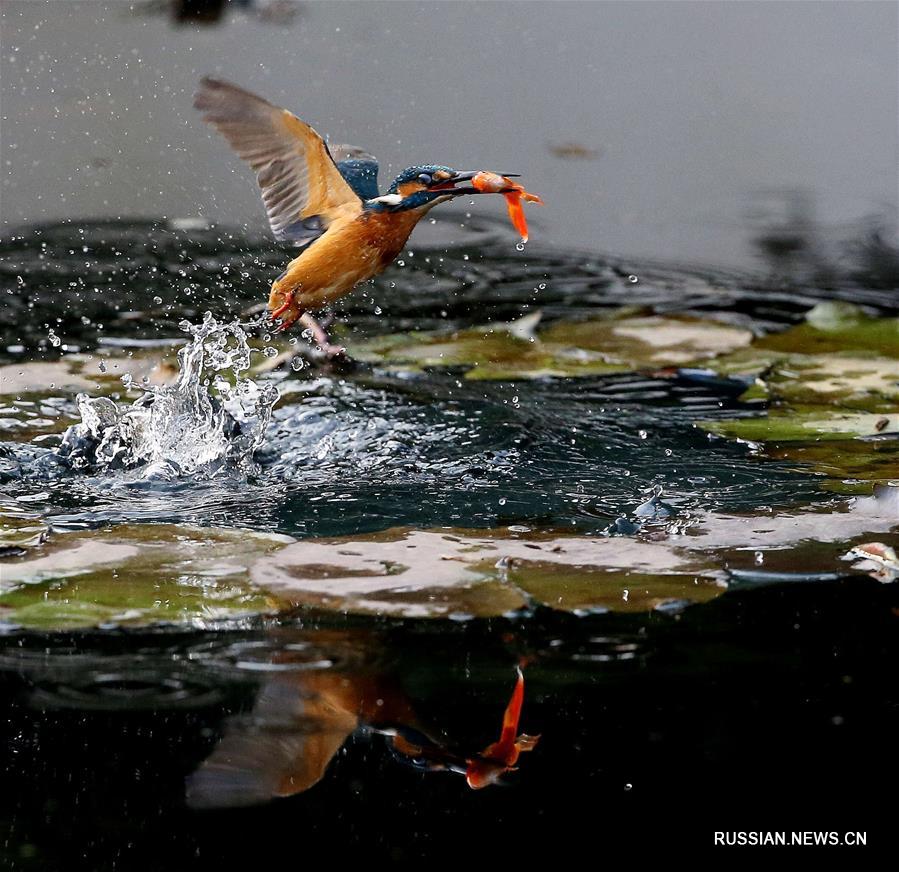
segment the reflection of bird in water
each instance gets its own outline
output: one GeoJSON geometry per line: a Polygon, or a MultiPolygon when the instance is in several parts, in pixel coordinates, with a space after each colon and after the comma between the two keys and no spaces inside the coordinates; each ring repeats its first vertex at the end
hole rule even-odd
{"type": "Polygon", "coordinates": [[[273,673],[260,691],[251,717],[234,717],[226,726],[224,735],[211,754],[187,781],[188,804],[200,808],[244,806],[304,792],[321,780],[329,764],[353,732],[360,728],[385,736],[399,759],[427,771],[444,771],[462,774],[474,790],[499,782],[502,775],[514,769],[520,753],[534,749],[538,738],[517,734],[524,698],[524,679],[520,668],[513,693],[506,709],[499,739],[480,752],[449,748],[422,725],[407,695],[389,677],[364,670],[304,669],[291,673],[288,660],[282,666],[289,671],[273,673]]]}
{"type": "MultiPolygon", "coordinates": [[[[372,156],[351,145],[327,145],[320,135],[296,116],[230,83],[205,77],[193,104],[255,171],[272,229],[277,240],[292,243],[304,250],[273,283],[269,303],[270,314],[286,328],[300,320],[326,352],[333,354],[342,350],[329,345],[328,338],[309,313],[347,294],[357,285],[379,274],[397,257],[417,222],[433,207],[461,195],[483,193],[468,183],[479,173],[457,171],[442,165],[413,166],[403,171],[382,196],[377,187],[378,162],[372,156]]],[[[505,193],[505,188],[490,193],[505,193]]]]}

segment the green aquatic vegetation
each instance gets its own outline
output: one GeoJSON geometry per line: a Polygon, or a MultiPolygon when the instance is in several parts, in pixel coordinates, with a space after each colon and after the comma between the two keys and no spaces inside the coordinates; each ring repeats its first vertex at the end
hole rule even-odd
{"type": "Polygon", "coordinates": [[[430,333],[394,334],[351,345],[350,354],[357,359],[395,369],[413,371],[437,368],[465,368],[465,378],[475,380],[510,380],[549,377],[585,377],[678,365],[706,360],[747,345],[753,337],[749,331],[713,321],[687,317],[635,316],[631,307],[604,316],[576,322],[558,322],[544,331],[536,331],[538,318],[531,316],[518,322],[471,328],[450,334],[430,333]]]}
{"type": "Polygon", "coordinates": [[[764,552],[766,567],[787,569],[801,554],[801,565],[822,572],[846,572],[838,558],[854,545],[876,538],[890,547],[899,546],[899,494],[886,488],[875,497],[860,498],[836,509],[727,516],[705,513],[657,524],[635,536],[578,536],[559,532],[503,528],[482,530],[397,528],[366,535],[302,540],[235,529],[211,529],[171,525],[132,525],[50,534],[30,517],[11,529],[29,533],[28,546],[3,559],[0,622],[8,626],[52,631],[104,626],[147,626],[170,624],[203,628],[228,620],[304,609],[319,613],[365,614],[416,619],[459,619],[497,617],[540,607],[579,613],[590,611],[643,612],[672,605],[704,603],[727,591],[729,571],[758,569],[758,552],[764,552]]]}
{"type": "Polygon", "coordinates": [[[856,412],[844,409],[809,406],[788,406],[771,409],[765,416],[705,421],[698,422],[698,426],[720,436],[754,442],[798,442],[828,440],[845,440],[849,437],[862,437],[883,436],[899,433],[899,410],[892,414],[856,412]]]}
{"type": "Polygon", "coordinates": [[[899,318],[875,317],[866,314],[860,307],[841,301],[820,302],[806,314],[805,322],[783,332],[769,334],[757,341],[756,347],[772,351],[792,354],[796,353],[818,355],[860,350],[876,353],[886,357],[899,358],[899,318]]]}
{"type": "MultiPolygon", "coordinates": [[[[0,505],[0,555],[13,556],[23,553],[28,549],[40,545],[47,537],[49,529],[37,516],[23,511],[15,506],[6,506],[0,505]]],[[[0,575],[0,590],[2,590],[2,575],[0,575]]]]}
{"type": "Polygon", "coordinates": [[[894,359],[871,355],[836,353],[831,355],[796,355],[785,358],[772,365],[764,379],[771,400],[795,404],[821,405],[827,404],[842,408],[857,409],[863,411],[893,411],[899,398],[899,363],[894,359]]]}
{"type": "Polygon", "coordinates": [[[827,478],[822,484],[825,489],[842,493],[869,492],[872,482],[884,482],[899,480],[899,438],[878,438],[849,440],[831,439],[811,443],[806,441],[774,443],[766,446],[766,455],[774,459],[784,460],[805,465],[827,478]]]}
{"type": "Polygon", "coordinates": [[[899,526],[894,489],[835,509],[731,516],[701,514],[630,537],[576,536],[544,531],[397,528],[363,536],[301,540],[252,565],[251,579],[287,606],[344,613],[389,615],[409,618],[492,617],[534,605],[579,613],[585,611],[643,612],[673,603],[703,603],[726,591],[728,570],[758,568],[757,553],[772,554],[771,563],[776,568],[801,558],[801,564],[823,572],[844,572],[847,568],[838,561],[851,542],[876,535],[895,542],[899,526]]]}
{"type": "Polygon", "coordinates": [[[741,399],[767,399],[771,405],[764,416],[697,422],[699,426],[719,436],[764,444],[767,455],[808,464],[829,478],[830,489],[851,490],[856,482],[889,481],[899,478],[894,439],[899,427],[899,318],[873,318],[848,302],[821,303],[807,313],[805,323],[758,339],[751,347],[717,359],[708,366],[720,375],[748,375],[756,379],[741,399]]]}
{"type": "Polygon", "coordinates": [[[30,548],[23,556],[3,560],[0,594],[0,623],[41,630],[77,629],[104,625],[141,626],[172,623],[201,627],[229,619],[276,611],[275,601],[248,582],[248,566],[259,557],[285,546],[290,538],[241,530],[210,529],[159,525],[123,525],[99,530],[54,534],[42,546],[30,548]]]}
{"type": "Polygon", "coordinates": [[[466,368],[465,378],[473,380],[515,379],[600,375],[627,371],[628,367],[611,362],[599,354],[566,346],[548,345],[535,339],[516,336],[502,329],[484,327],[460,331],[449,335],[414,333],[382,337],[351,347],[351,354],[360,361],[381,364],[392,370],[419,371],[438,368],[466,368]]]}
{"type": "Polygon", "coordinates": [[[635,572],[610,570],[600,567],[562,567],[535,561],[518,566],[513,564],[508,573],[508,579],[528,594],[534,602],[550,608],[578,613],[611,611],[622,613],[637,613],[650,611],[670,604],[701,603],[718,597],[727,586],[715,573],[709,572],[703,574],[685,573],[650,574],[635,572]]]}
{"type": "Polygon", "coordinates": [[[0,366],[0,394],[9,396],[71,394],[84,391],[94,394],[124,393],[122,377],[129,374],[136,386],[146,379],[149,383],[159,385],[168,383],[179,373],[175,353],[164,349],[155,348],[132,352],[128,355],[96,353],[91,355],[80,353],[67,354],[55,360],[39,361],[27,361],[0,366]]]}

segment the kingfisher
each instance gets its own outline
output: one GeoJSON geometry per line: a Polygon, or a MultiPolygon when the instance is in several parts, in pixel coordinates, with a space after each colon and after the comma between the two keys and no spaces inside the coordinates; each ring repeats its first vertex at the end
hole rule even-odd
{"type": "Polygon", "coordinates": [[[488,186],[467,184],[486,174],[478,171],[459,171],[443,165],[412,166],[402,171],[383,195],[378,189],[378,160],[357,146],[328,144],[314,129],[292,113],[230,82],[205,76],[195,96],[194,106],[255,172],[274,238],[302,249],[271,286],[268,312],[284,331],[299,321],[329,357],[344,350],[331,344],[325,331],[311,315],[386,269],[400,253],[416,224],[435,206],[460,196],[482,193],[504,193],[514,196],[519,187],[508,180],[513,174],[493,175],[489,178],[505,180],[488,186]]]}

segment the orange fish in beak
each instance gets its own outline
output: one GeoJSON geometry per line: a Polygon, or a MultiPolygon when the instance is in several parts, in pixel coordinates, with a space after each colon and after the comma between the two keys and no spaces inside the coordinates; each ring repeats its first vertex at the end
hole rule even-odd
{"type": "Polygon", "coordinates": [[[508,177],[490,172],[483,171],[476,174],[471,181],[473,188],[482,193],[502,193],[505,197],[511,222],[521,237],[522,243],[526,243],[528,239],[528,229],[522,202],[533,202],[544,206],[542,199],[537,195],[527,192],[524,187],[514,182],[508,177]]]}
{"type": "Polygon", "coordinates": [[[521,752],[533,751],[540,736],[517,735],[518,728],[524,697],[524,680],[522,670],[518,667],[516,684],[504,715],[501,733],[498,741],[490,745],[479,754],[468,761],[466,772],[466,781],[472,789],[480,789],[496,782],[506,772],[513,770],[521,752]]]}

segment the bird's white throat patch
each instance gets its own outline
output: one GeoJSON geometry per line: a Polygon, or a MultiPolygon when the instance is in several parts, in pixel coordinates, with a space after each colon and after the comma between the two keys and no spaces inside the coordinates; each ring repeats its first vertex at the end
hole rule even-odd
{"type": "Polygon", "coordinates": [[[369,200],[368,203],[378,203],[390,206],[395,206],[400,204],[404,198],[398,193],[389,193],[369,200]]]}

